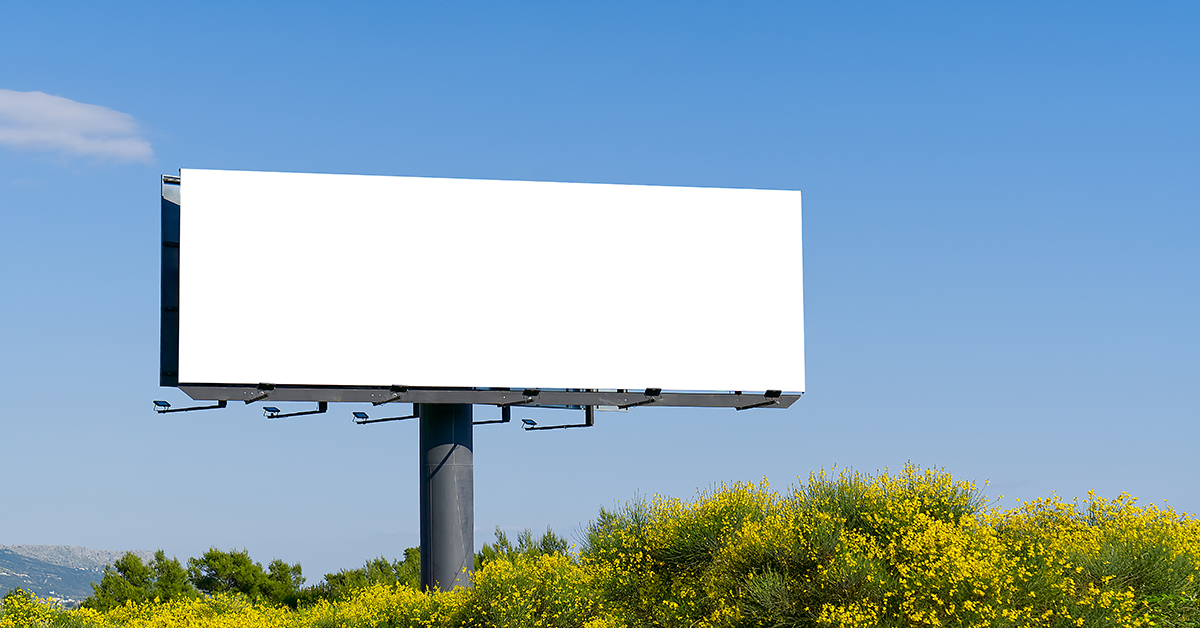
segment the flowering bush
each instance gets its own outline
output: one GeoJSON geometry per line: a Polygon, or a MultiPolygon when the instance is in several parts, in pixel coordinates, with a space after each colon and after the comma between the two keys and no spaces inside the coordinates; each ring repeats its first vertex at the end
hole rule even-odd
{"type": "Polygon", "coordinates": [[[331,601],[323,598],[293,610],[229,593],[194,599],[143,600],[103,611],[88,609],[65,611],[23,592],[9,594],[0,613],[0,627],[55,626],[87,628],[228,627],[366,628],[408,626],[526,626],[608,628],[644,626],[699,626],[1072,627],[1200,626],[1200,520],[1152,506],[1141,507],[1129,495],[1067,502],[1055,497],[1028,502],[1009,510],[985,509],[978,487],[941,472],[908,466],[896,474],[818,473],[782,496],[763,483],[720,484],[688,500],[657,496],[602,513],[590,525],[579,557],[556,553],[499,553],[476,571],[474,589],[424,593],[402,584],[373,584],[331,601]]]}

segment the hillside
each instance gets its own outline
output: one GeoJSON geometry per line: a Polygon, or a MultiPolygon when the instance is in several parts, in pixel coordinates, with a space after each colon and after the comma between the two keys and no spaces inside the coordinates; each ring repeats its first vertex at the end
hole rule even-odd
{"type": "MultiPolygon", "coordinates": [[[[79,601],[91,595],[92,591],[90,584],[101,579],[104,567],[118,559],[125,552],[98,550],[77,546],[45,545],[0,545],[0,596],[15,587],[31,591],[40,596],[71,601],[79,601]]],[[[152,552],[140,550],[133,552],[145,560],[152,559],[152,552]]]]}

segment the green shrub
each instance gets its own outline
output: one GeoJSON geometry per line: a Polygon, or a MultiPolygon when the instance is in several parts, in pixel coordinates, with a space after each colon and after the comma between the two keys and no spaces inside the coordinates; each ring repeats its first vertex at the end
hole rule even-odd
{"type": "MultiPolygon", "coordinates": [[[[100,612],[93,607],[64,613],[26,594],[13,594],[0,615],[0,627],[58,625],[68,620],[96,628],[169,625],[346,628],[394,626],[773,627],[1070,627],[1200,626],[1200,521],[1163,509],[1139,506],[1127,494],[1111,500],[1091,496],[1081,503],[1054,498],[1030,501],[1010,510],[985,510],[977,487],[938,471],[907,466],[898,473],[815,475],[780,497],[763,482],[717,485],[688,500],[659,497],[637,499],[620,508],[602,511],[588,527],[578,560],[565,540],[549,530],[537,538],[528,529],[511,541],[502,531],[478,553],[474,589],[422,592],[415,587],[420,553],[411,548],[403,561],[371,560],[363,568],[331,574],[296,610],[274,605],[267,595],[219,593],[207,598],[155,602],[148,598],[100,612]]],[[[150,590],[159,577],[129,561],[113,571],[134,588],[150,590]]],[[[300,570],[277,560],[265,575],[270,581],[296,584],[300,570]]]]}
{"type": "Polygon", "coordinates": [[[534,558],[544,555],[560,555],[571,558],[571,544],[564,538],[554,533],[552,529],[548,526],[545,533],[540,537],[535,539],[531,530],[526,529],[517,535],[517,541],[515,546],[498,525],[495,530],[495,541],[490,544],[484,544],[475,555],[474,562],[475,569],[480,569],[488,563],[498,559],[513,561],[519,556],[534,558]]]}

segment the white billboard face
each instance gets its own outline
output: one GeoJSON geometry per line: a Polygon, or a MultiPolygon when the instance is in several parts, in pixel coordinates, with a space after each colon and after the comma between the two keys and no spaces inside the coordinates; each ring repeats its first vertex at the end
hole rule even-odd
{"type": "Polygon", "coordinates": [[[181,171],[179,345],[179,383],[576,389],[661,389],[680,391],[804,391],[804,362],[800,191],[789,191],[198,170],[181,171]]]}

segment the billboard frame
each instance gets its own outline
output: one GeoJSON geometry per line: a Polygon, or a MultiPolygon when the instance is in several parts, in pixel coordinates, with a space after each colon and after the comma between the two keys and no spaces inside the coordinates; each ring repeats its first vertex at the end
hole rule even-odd
{"type": "Polygon", "coordinates": [[[466,404],[539,407],[602,406],[625,408],[642,406],[751,409],[756,408],[788,408],[801,397],[803,392],[767,391],[665,391],[653,388],[638,390],[452,388],[442,387],[311,385],[292,384],[280,385],[265,382],[223,383],[179,381],[180,339],[181,176],[161,175],[161,250],[160,385],[179,388],[195,401],[241,401],[248,403],[266,399],[274,401],[371,403],[466,404]]]}

